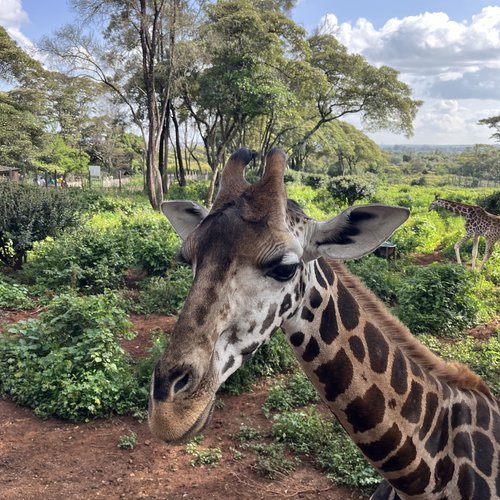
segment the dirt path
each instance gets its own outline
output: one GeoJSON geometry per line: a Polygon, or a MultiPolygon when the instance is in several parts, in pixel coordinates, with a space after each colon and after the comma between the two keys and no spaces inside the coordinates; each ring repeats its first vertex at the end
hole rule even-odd
{"type": "MultiPolygon", "coordinates": [[[[239,430],[241,424],[267,429],[272,425],[262,414],[261,407],[267,395],[267,384],[263,383],[252,392],[237,396],[222,395],[223,407],[216,410],[212,421],[204,432],[205,437],[199,448],[219,447],[223,457],[217,466],[200,468],[191,465],[192,456],[186,453],[186,445],[168,445],[152,438],[145,423],[128,417],[97,420],[83,424],[75,424],[56,419],[40,420],[29,409],[20,407],[8,400],[0,400],[0,496],[1,500],[20,499],[75,499],[114,498],[187,499],[244,499],[289,498],[343,500],[368,498],[359,492],[336,486],[308,463],[303,463],[290,475],[271,480],[258,476],[253,468],[254,455],[245,451],[242,458],[234,451],[238,444],[230,436],[239,430]],[[122,436],[128,435],[131,431],[137,434],[137,443],[133,450],[122,449],[117,446],[122,436]]],[[[134,327],[139,336],[125,347],[136,356],[145,354],[152,333],[158,329],[169,332],[174,322],[172,318],[157,315],[148,317],[132,316],[134,327]]],[[[4,323],[32,317],[36,314],[8,313],[2,319],[4,323]]]]}

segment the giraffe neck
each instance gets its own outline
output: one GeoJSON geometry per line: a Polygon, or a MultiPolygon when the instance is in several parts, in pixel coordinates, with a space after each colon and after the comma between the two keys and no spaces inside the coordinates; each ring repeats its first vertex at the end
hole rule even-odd
{"type": "MultiPolygon", "coordinates": [[[[440,498],[454,480],[455,485],[461,476],[450,455],[450,422],[459,425],[472,423],[473,419],[479,420],[478,405],[496,405],[490,397],[471,390],[458,390],[421,366],[441,363],[427,350],[417,361],[410,351],[417,349],[410,341],[408,345],[399,345],[383,328],[404,328],[397,320],[387,315],[386,322],[382,324],[378,319],[383,307],[378,300],[368,316],[355,296],[344,283],[336,269],[335,274],[325,261],[321,259],[307,265],[303,271],[301,288],[305,289],[302,301],[292,316],[283,323],[283,328],[303,369],[317,389],[324,401],[375,468],[403,495],[415,495],[425,498],[440,498]]],[[[472,440],[464,437],[459,444],[466,454],[473,454],[472,440]]],[[[488,391],[471,375],[470,385],[488,391]]],[[[477,484],[487,483],[483,474],[477,484]]],[[[480,431],[478,439],[485,435],[480,431]]]]}
{"type": "Polygon", "coordinates": [[[478,207],[476,206],[470,205],[449,200],[441,200],[441,199],[434,202],[439,206],[456,214],[468,217],[472,213],[476,211],[478,207]]]}

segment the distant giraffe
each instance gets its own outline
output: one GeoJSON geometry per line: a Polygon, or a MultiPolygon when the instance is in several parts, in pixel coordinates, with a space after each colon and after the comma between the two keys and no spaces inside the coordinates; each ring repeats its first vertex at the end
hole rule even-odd
{"type": "Polygon", "coordinates": [[[481,207],[475,205],[471,205],[438,198],[430,204],[429,211],[440,207],[451,211],[466,218],[465,226],[466,232],[465,236],[458,241],[454,246],[457,262],[461,264],[460,252],[460,248],[468,239],[473,238],[472,261],[472,270],[475,269],[478,251],[479,238],[483,236],[486,241],[485,253],[482,261],[478,269],[481,272],[485,264],[492,254],[495,243],[500,239],[500,217],[487,212],[481,207]]]}
{"type": "Polygon", "coordinates": [[[149,409],[149,426],[154,435],[169,442],[185,439],[200,431],[210,420],[218,387],[281,326],[303,369],[324,401],[363,453],[385,479],[371,499],[458,500],[488,500],[500,497],[500,404],[480,378],[458,363],[446,363],[417,341],[411,334],[360,281],[351,275],[342,264],[328,259],[356,259],[376,249],[409,217],[408,209],[374,204],[351,207],[335,217],[319,222],[307,216],[294,201],[287,200],[283,178],[287,157],[277,149],[267,155],[264,176],[255,184],[247,184],[242,172],[254,155],[244,148],[232,155],[222,173],[218,195],[210,212],[189,200],[164,202],[161,208],[183,240],[180,256],[193,267],[194,280],[168,347],[155,367],[152,379],[149,409]]]}

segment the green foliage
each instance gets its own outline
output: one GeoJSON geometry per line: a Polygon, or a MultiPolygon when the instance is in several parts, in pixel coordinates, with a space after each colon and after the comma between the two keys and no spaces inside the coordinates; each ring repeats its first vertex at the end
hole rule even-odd
{"type": "Polygon", "coordinates": [[[296,359],[290,347],[283,334],[279,332],[272,337],[270,341],[259,349],[253,358],[241,367],[223,384],[222,388],[232,394],[239,394],[249,389],[259,378],[271,376],[290,370],[294,366],[296,366],[296,359]]]}
{"type": "Polygon", "coordinates": [[[391,264],[385,259],[380,258],[373,255],[369,255],[361,259],[346,262],[348,269],[360,278],[368,288],[369,288],[382,300],[389,305],[393,305],[397,302],[398,290],[400,280],[400,276],[391,268],[391,264]]]}
{"type": "Polygon", "coordinates": [[[190,268],[179,266],[169,271],[166,277],[153,277],[147,281],[141,289],[137,302],[133,307],[134,311],[144,314],[150,314],[154,313],[165,314],[176,314],[181,310],[192,283],[192,272],[190,268]]]}
{"type": "Polygon", "coordinates": [[[290,411],[279,414],[274,417],[275,421],[272,428],[272,435],[278,440],[287,444],[291,449],[300,454],[311,456],[314,461],[321,469],[325,471],[332,480],[339,484],[346,484],[358,487],[371,488],[380,482],[380,478],[376,472],[368,463],[347,434],[338,423],[326,419],[313,406],[304,411],[290,411]]]}
{"type": "Polygon", "coordinates": [[[0,369],[2,373],[1,390],[11,396],[18,403],[32,407],[39,416],[56,416],[73,420],[83,420],[93,417],[125,412],[144,402],[144,396],[137,385],[127,357],[119,343],[119,338],[128,334],[130,325],[124,312],[117,306],[116,299],[110,294],[88,297],[79,297],[73,294],[64,294],[53,299],[46,312],[42,313],[40,319],[14,324],[9,331],[10,335],[0,337],[0,369]]]}
{"type": "Polygon", "coordinates": [[[496,191],[490,195],[483,197],[478,200],[478,205],[484,208],[488,212],[496,215],[500,215],[500,191],[496,191]]]}
{"type": "Polygon", "coordinates": [[[375,193],[375,178],[364,177],[351,175],[346,175],[332,178],[327,183],[326,188],[334,200],[338,201],[341,205],[346,206],[352,205],[357,201],[369,197],[375,193]]]}
{"type": "Polygon", "coordinates": [[[254,470],[260,475],[269,479],[274,479],[280,475],[287,475],[296,468],[297,459],[288,459],[285,455],[285,446],[281,443],[271,443],[269,444],[260,443],[256,444],[250,444],[242,445],[242,448],[251,450],[256,456],[253,466],[254,470]]]}
{"type": "Polygon", "coordinates": [[[151,275],[163,275],[175,261],[176,250],[178,246],[178,239],[171,227],[163,216],[149,212],[139,212],[132,217],[119,212],[113,215],[108,215],[103,219],[97,216],[84,226],[68,232],[56,240],[47,240],[37,246],[24,272],[26,279],[40,288],[55,290],[74,288],[87,293],[99,293],[106,289],[117,289],[125,285],[128,268],[139,268],[151,275]]]}
{"type": "Polygon", "coordinates": [[[197,441],[192,441],[186,445],[186,452],[194,457],[189,463],[193,466],[197,466],[201,467],[206,465],[211,467],[215,467],[219,463],[222,458],[222,453],[219,447],[210,447],[203,449],[199,449],[197,441]]]}
{"type": "Polygon", "coordinates": [[[207,198],[209,189],[209,182],[203,181],[199,181],[197,182],[189,182],[186,186],[182,187],[176,184],[171,185],[167,195],[169,200],[190,200],[202,205],[206,203],[207,198]]]}
{"type": "Polygon", "coordinates": [[[262,408],[265,415],[269,417],[271,411],[288,411],[295,408],[304,406],[310,403],[315,403],[319,401],[319,395],[309,380],[302,371],[298,371],[284,381],[278,383],[271,387],[269,394],[262,408]]]}
{"type": "Polygon", "coordinates": [[[54,237],[60,234],[63,229],[76,225],[79,220],[78,214],[79,204],[66,190],[47,189],[13,182],[0,182],[0,262],[8,266],[20,268],[27,252],[32,248],[34,244],[50,236],[54,237]]]}
{"type": "Polygon", "coordinates": [[[480,341],[469,336],[464,339],[457,340],[452,343],[446,342],[429,335],[420,335],[419,340],[440,356],[450,361],[457,361],[465,364],[468,366],[485,381],[496,395],[500,395],[500,338],[496,338],[492,337],[486,341],[480,341]]]}
{"type": "Polygon", "coordinates": [[[240,443],[243,443],[248,441],[262,438],[265,434],[261,429],[241,424],[240,429],[236,433],[232,434],[232,438],[240,443]]]}
{"type": "Polygon", "coordinates": [[[432,333],[438,335],[451,334],[476,324],[485,319],[492,313],[491,307],[480,300],[477,296],[477,285],[481,283],[479,276],[460,265],[434,263],[427,267],[411,266],[407,267],[401,281],[398,291],[399,304],[395,309],[395,313],[410,329],[414,333],[432,333]]]}
{"type": "Polygon", "coordinates": [[[419,214],[412,215],[408,221],[400,228],[398,229],[392,237],[392,241],[397,244],[398,251],[405,253],[431,253],[442,243],[445,232],[445,225],[441,218],[434,212],[429,213],[419,214]]]}
{"type": "Polygon", "coordinates": [[[34,304],[28,294],[29,294],[28,288],[19,284],[5,280],[0,275],[0,308],[6,309],[23,310],[32,308],[34,304]]]}
{"type": "Polygon", "coordinates": [[[134,449],[137,444],[137,435],[135,432],[131,431],[129,433],[121,436],[117,445],[119,448],[124,449],[134,449]]]}

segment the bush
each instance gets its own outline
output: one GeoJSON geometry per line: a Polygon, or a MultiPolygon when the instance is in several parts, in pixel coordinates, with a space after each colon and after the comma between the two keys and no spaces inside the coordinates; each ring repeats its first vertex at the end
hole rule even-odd
{"type": "Polygon", "coordinates": [[[476,291],[481,279],[476,274],[459,265],[434,263],[427,267],[411,266],[406,268],[405,272],[402,276],[398,292],[399,304],[395,309],[395,313],[410,329],[414,333],[430,333],[439,335],[456,333],[476,324],[485,319],[492,313],[491,306],[481,301],[477,296],[476,291]]]}
{"type": "Polygon", "coordinates": [[[28,290],[25,286],[5,280],[4,281],[0,275],[0,308],[18,310],[29,309],[33,307],[33,302],[28,294],[28,290]]]}
{"type": "Polygon", "coordinates": [[[27,252],[33,247],[34,243],[42,240],[49,236],[58,236],[64,229],[75,225],[79,221],[78,212],[81,204],[66,190],[49,189],[12,182],[0,182],[0,262],[9,267],[20,268],[25,260],[27,252]]]}
{"type": "Polygon", "coordinates": [[[414,215],[400,228],[393,234],[392,241],[398,245],[398,250],[404,253],[431,253],[442,243],[445,232],[445,224],[436,212],[430,213],[418,214],[414,215]]]}
{"type": "Polygon", "coordinates": [[[267,376],[272,376],[289,370],[297,364],[296,359],[288,343],[283,334],[280,332],[274,335],[268,343],[262,346],[251,360],[244,364],[234,373],[230,377],[222,386],[224,390],[232,394],[239,394],[249,389],[259,378],[267,376]]]}
{"type": "Polygon", "coordinates": [[[285,443],[297,453],[309,455],[319,467],[327,473],[328,477],[337,483],[366,488],[372,488],[380,482],[380,477],[367,461],[337,421],[330,421],[323,417],[313,406],[304,411],[298,411],[286,412],[276,415],[272,430],[272,434],[275,439],[285,443]]]}
{"type": "Polygon", "coordinates": [[[488,212],[496,215],[500,215],[500,190],[488,196],[483,197],[478,200],[478,205],[482,207],[488,212]]]}
{"type": "Polygon", "coordinates": [[[309,380],[302,371],[298,371],[288,378],[286,381],[277,383],[270,389],[269,394],[262,408],[264,413],[268,417],[270,414],[271,410],[278,411],[288,411],[298,407],[304,406],[310,403],[315,403],[319,401],[319,396],[316,390],[309,380]]]}
{"type": "Polygon", "coordinates": [[[375,179],[367,176],[363,177],[361,176],[347,175],[332,178],[327,182],[326,187],[331,196],[342,205],[347,206],[353,205],[357,201],[372,196],[375,192],[376,186],[375,179]]]}
{"type": "Polygon", "coordinates": [[[350,271],[361,279],[367,287],[371,289],[379,298],[389,305],[393,305],[397,302],[397,298],[399,282],[399,274],[395,272],[391,271],[390,264],[387,260],[377,257],[372,254],[361,259],[347,262],[346,263],[350,271]]]}
{"type": "Polygon", "coordinates": [[[458,361],[467,365],[477,374],[481,376],[495,394],[500,396],[500,338],[491,338],[486,341],[479,341],[469,336],[464,339],[459,340],[451,344],[443,342],[429,335],[422,335],[418,338],[433,351],[440,356],[450,361],[458,361]]]}
{"type": "Polygon", "coordinates": [[[47,288],[51,290],[77,289],[87,293],[100,293],[107,289],[116,289],[124,287],[129,268],[139,268],[151,275],[163,275],[174,263],[179,240],[164,217],[150,212],[141,212],[132,217],[121,215],[104,218],[100,216],[96,217],[84,226],[66,233],[56,240],[47,240],[37,245],[30,256],[30,260],[23,271],[25,280],[39,288],[47,288]]]}
{"type": "Polygon", "coordinates": [[[111,294],[89,297],[79,297],[73,294],[65,294],[55,298],[39,319],[16,323],[9,329],[10,335],[0,337],[0,368],[2,375],[0,388],[17,402],[32,407],[39,416],[56,416],[73,420],[80,420],[117,413],[123,413],[144,402],[144,392],[139,389],[127,357],[118,341],[129,332],[129,323],[125,314],[117,305],[115,298],[111,294]]]}
{"type": "Polygon", "coordinates": [[[182,308],[186,297],[191,286],[192,278],[192,272],[190,268],[179,266],[170,271],[166,277],[153,277],[147,281],[141,290],[138,299],[137,304],[133,306],[134,311],[143,314],[177,314],[182,308]]]}

